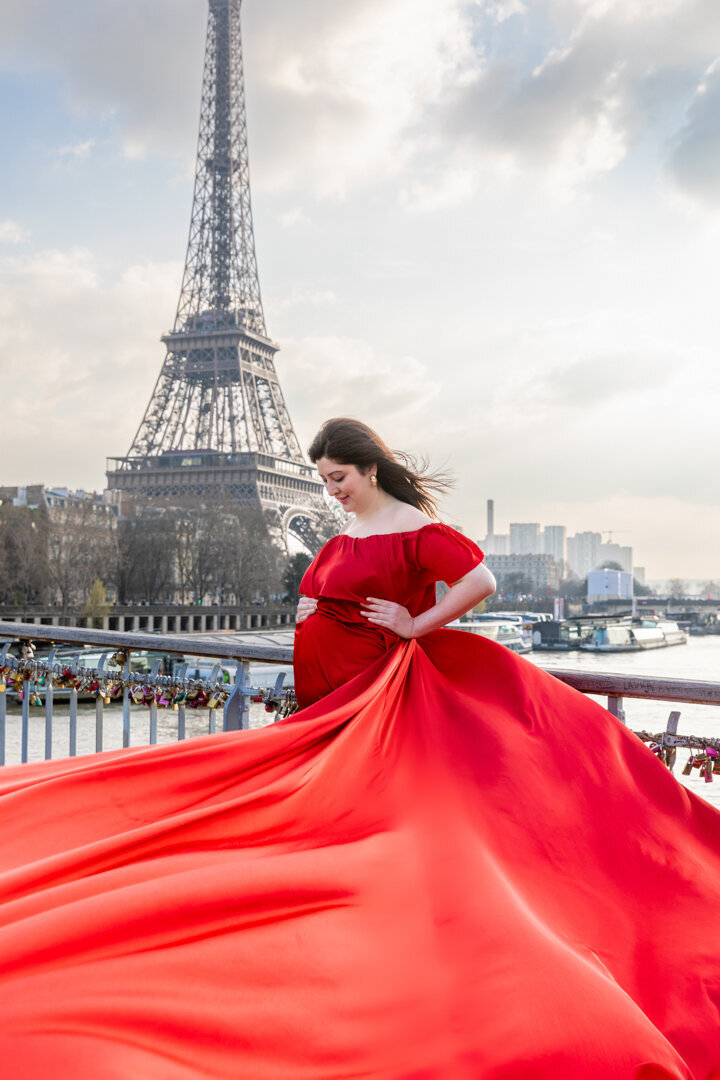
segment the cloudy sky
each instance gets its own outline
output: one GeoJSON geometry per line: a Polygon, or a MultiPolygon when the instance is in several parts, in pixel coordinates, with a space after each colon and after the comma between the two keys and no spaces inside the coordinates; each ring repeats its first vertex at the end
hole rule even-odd
{"type": "MultiPolygon", "coordinates": [[[[378,428],[388,442],[454,470],[457,483],[444,514],[478,538],[485,533],[485,499],[495,497],[497,531],[518,520],[613,532],[654,578],[720,576],[720,463],[718,459],[718,240],[720,233],[720,4],[715,0],[244,0],[243,19],[256,242],[269,333],[282,345],[277,367],[303,444],[329,414],[357,414],[378,428]]],[[[174,321],[189,223],[207,0],[6,0],[0,10],[0,357],[4,481],[102,488],[106,456],[126,454],[164,357],[159,337],[174,321]]]]}

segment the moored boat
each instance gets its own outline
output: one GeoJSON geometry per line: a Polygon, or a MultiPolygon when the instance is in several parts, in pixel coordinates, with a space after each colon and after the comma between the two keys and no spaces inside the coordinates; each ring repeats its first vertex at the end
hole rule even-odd
{"type": "Polygon", "coordinates": [[[687,643],[687,635],[671,620],[643,618],[631,622],[607,623],[597,624],[591,636],[580,643],[579,648],[584,651],[597,652],[633,652],[665,647],[687,643]]]}
{"type": "Polygon", "coordinates": [[[458,619],[446,625],[450,629],[457,629],[476,634],[497,642],[517,653],[525,653],[531,651],[532,644],[528,634],[519,624],[514,621],[503,619],[493,619],[486,616],[478,618],[458,619]]]}
{"type": "Polygon", "coordinates": [[[588,627],[573,621],[564,621],[545,621],[533,623],[532,632],[532,645],[534,650],[541,651],[567,651],[578,650],[591,631],[588,627]]]}

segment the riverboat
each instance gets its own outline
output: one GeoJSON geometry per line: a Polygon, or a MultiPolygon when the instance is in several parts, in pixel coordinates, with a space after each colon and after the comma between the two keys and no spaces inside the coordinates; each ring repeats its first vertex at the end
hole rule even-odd
{"type": "Polygon", "coordinates": [[[448,628],[461,630],[482,636],[498,643],[517,653],[526,653],[532,650],[532,644],[528,633],[516,621],[508,619],[495,619],[485,616],[462,618],[447,624],[448,628]]]}
{"type": "Polygon", "coordinates": [[[642,618],[631,622],[597,624],[591,636],[586,640],[581,642],[579,648],[584,651],[593,652],[634,652],[683,644],[687,643],[688,637],[672,620],[642,618]]]}
{"type": "Polygon", "coordinates": [[[565,652],[578,650],[583,642],[592,632],[592,627],[584,626],[575,621],[544,621],[534,623],[532,629],[532,648],[537,651],[561,651],[565,652]]]}

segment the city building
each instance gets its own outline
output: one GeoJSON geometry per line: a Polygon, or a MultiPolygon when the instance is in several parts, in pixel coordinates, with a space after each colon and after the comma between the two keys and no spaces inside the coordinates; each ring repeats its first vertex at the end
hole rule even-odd
{"type": "Polygon", "coordinates": [[[587,601],[593,603],[608,600],[624,599],[633,600],[633,581],[632,574],[628,572],[603,569],[590,571],[588,575],[587,590],[587,601]]]}
{"type": "Polygon", "coordinates": [[[567,563],[571,572],[580,578],[585,578],[591,570],[595,569],[601,564],[600,549],[602,545],[602,535],[598,532],[585,531],[567,538],[567,563]]]}
{"type": "Polygon", "coordinates": [[[554,525],[556,526],[545,526],[542,536],[543,544],[543,553],[550,556],[561,565],[563,576],[567,560],[567,545],[566,526],[554,525]]]}
{"type": "Polygon", "coordinates": [[[30,509],[47,508],[44,485],[12,486],[3,485],[0,489],[0,505],[6,504],[18,507],[26,507],[30,509]]]}
{"type": "Polygon", "coordinates": [[[506,534],[488,535],[479,545],[486,554],[499,554],[504,555],[509,553],[509,536],[506,534]]]}
{"type": "Polygon", "coordinates": [[[542,527],[539,523],[519,522],[511,523],[507,534],[495,533],[495,504],[493,499],[487,499],[487,534],[481,545],[487,556],[547,556],[557,564],[560,580],[570,574],[584,580],[591,571],[599,569],[609,563],[615,563],[624,572],[633,574],[633,547],[612,542],[602,543],[602,532],[584,531],[568,537],[565,525],[549,525],[542,527]]]}
{"type": "Polygon", "coordinates": [[[506,586],[512,591],[525,591],[516,587],[524,578],[526,590],[534,594],[544,594],[549,590],[554,591],[559,588],[561,577],[561,567],[550,555],[542,554],[490,554],[486,556],[486,566],[495,577],[498,585],[498,591],[502,592],[506,586]]]}
{"type": "Polygon", "coordinates": [[[50,488],[40,484],[27,486],[0,486],[0,504],[11,504],[16,507],[24,507],[35,510],[39,509],[48,511],[51,515],[55,512],[70,508],[85,507],[92,507],[93,511],[115,513],[114,509],[104,496],[82,490],[73,491],[65,487],[56,487],[50,488]]]}
{"type": "Polygon", "coordinates": [[[541,554],[540,533],[540,525],[536,523],[511,523],[509,528],[510,550],[510,555],[541,554]]]}
{"type": "Polygon", "coordinates": [[[607,562],[614,562],[621,566],[624,571],[631,574],[633,570],[633,552],[632,547],[617,544],[611,542],[600,545],[599,554],[599,561],[596,568],[600,567],[607,562]]]}

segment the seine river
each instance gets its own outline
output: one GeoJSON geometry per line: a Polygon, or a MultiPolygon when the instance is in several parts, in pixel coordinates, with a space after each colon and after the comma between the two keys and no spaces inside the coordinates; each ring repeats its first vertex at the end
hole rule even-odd
{"type": "MultiPolygon", "coordinates": [[[[691,637],[687,645],[639,653],[602,655],[583,653],[556,654],[528,653],[526,659],[550,671],[554,668],[720,682],[720,636],[691,637]]],[[[631,729],[655,732],[664,730],[671,709],[681,710],[678,732],[720,737],[720,707],[625,699],[626,720],[631,729]]],[[[681,771],[687,757],[687,751],[679,751],[675,774],[679,782],[720,808],[720,773],[713,783],[706,783],[695,770],[690,777],[683,777],[681,771]]],[[[82,754],[91,753],[95,747],[95,705],[81,703],[78,712],[78,751],[82,754]]],[[[122,719],[120,703],[113,703],[104,709],[104,749],[114,749],[122,747],[122,719]]],[[[20,709],[8,701],[6,749],[6,759],[9,764],[20,761],[20,709]]],[[[65,757],[68,752],[68,728],[67,705],[59,702],[56,707],[53,736],[53,757],[65,757]]],[[[44,709],[31,708],[29,751],[31,761],[44,757],[44,709]]],[[[131,745],[142,745],[148,742],[149,712],[143,706],[133,706],[131,725],[131,745]]],[[[178,714],[167,710],[158,710],[158,742],[176,741],[178,714]]],[[[208,730],[208,714],[186,711],[187,737],[205,734],[208,730]]],[[[263,727],[271,718],[262,705],[252,704],[251,709],[251,728],[263,727]]],[[[255,684],[271,685],[278,669],[263,666],[255,675],[255,684]]]]}

